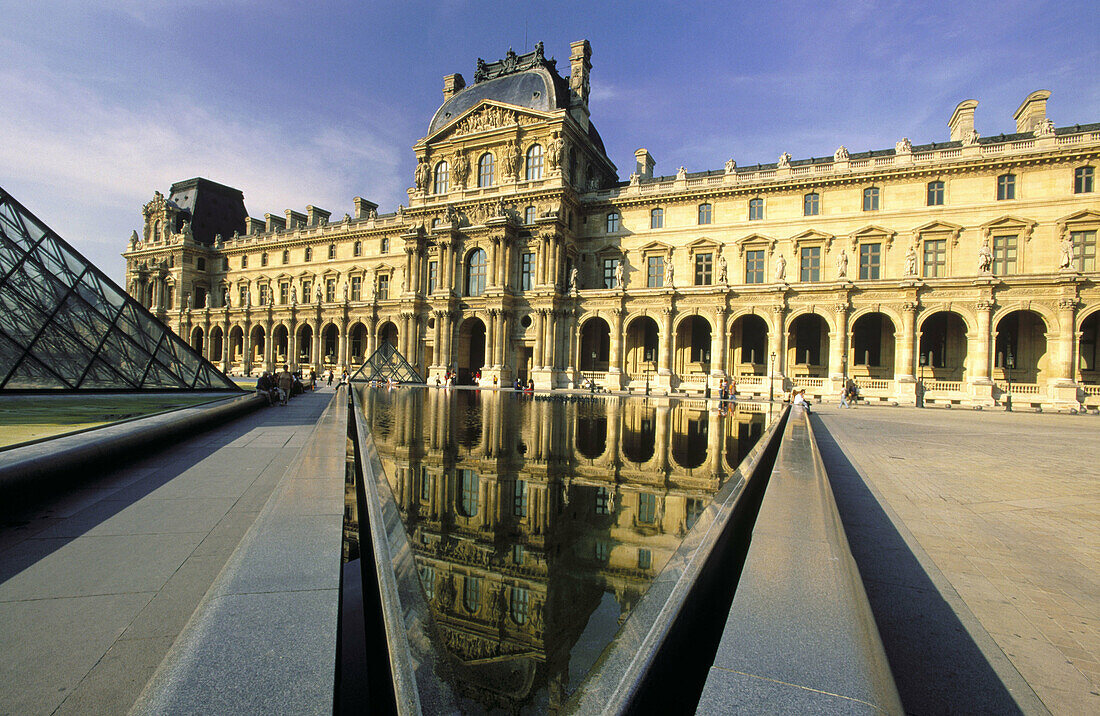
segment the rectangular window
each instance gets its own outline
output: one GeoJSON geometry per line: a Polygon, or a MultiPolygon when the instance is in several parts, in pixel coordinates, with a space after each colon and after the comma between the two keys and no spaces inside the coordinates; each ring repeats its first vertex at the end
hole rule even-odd
{"type": "Polygon", "coordinates": [[[745,283],[752,284],[762,284],[764,281],[764,270],[765,250],[753,250],[746,252],[745,275],[745,283]]]}
{"type": "Polygon", "coordinates": [[[1071,239],[1073,246],[1073,264],[1079,272],[1090,272],[1096,270],[1096,230],[1080,231],[1071,232],[1071,239]]]}
{"type": "Polygon", "coordinates": [[[289,294],[290,286],[288,282],[284,282],[280,284],[279,291],[279,302],[282,306],[288,304],[289,300],[289,294]]]}
{"type": "Polygon", "coordinates": [[[946,253],[946,239],[939,239],[937,240],[927,240],[924,242],[923,263],[923,275],[926,277],[939,277],[945,275],[946,253]]]}
{"type": "Polygon", "coordinates": [[[648,549],[640,548],[638,551],[638,569],[643,570],[647,570],[651,568],[652,564],[652,552],[648,549]]]}
{"type": "Polygon", "coordinates": [[[525,517],[527,514],[527,497],[526,482],[523,480],[515,480],[515,485],[513,498],[513,515],[517,517],[525,517]]]}
{"type": "Polygon", "coordinates": [[[993,258],[992,271],[994,275],[1004,276],[1016,273],[1017,259],[1017,235],[1008,235],[1006,236],[994,236],[993,241],[993,258]]]}
{"type": "Polygon", "coordinates": [[[800,280],[803,282],[816,282],[820,280],[821,255],[821,247],[815,246],[813,247],[803,247],[800,252],[801,264],[801,271],[800,280]]]}
{"type": "Polygon", "coordinates": [[[533,205],[525,208],[524,223],[528,225],[534,224],[536,219],[536,209],[533,205]]]}
{"type": "Polygon", "coordinates": [[[350,284],[350,299],[353,301],[357,301],[361,300],[362,288],[362,276],[352,276],[350,284]]]}
{"type": "Polygon", "coordinates": [[[749,221],[759,220],[763,220],[764,216],[764,202],[762,198],[752,198],[749,203],[749,221]]]}
{"type": "Polygon", "coordinates": [[[333,277],[326,280],[325,289],[325,301],[331,303],[336,300],[336,281],[333,277]]]}
{"type": "Polygon", "coordinates": [[[239,306],[243,307],[249,305],[248,289],[247,286],[239,286],[239,306]]]}
{"type": "Polygon", "coordinates": [[[877,211],[879,208],[879,199],[880,195],[879,188],[875,187],[864,188],[863,195],[863,211],[877,211]]]}
{"type": "Polygon", "coordinates": [[[597,539],[594,544],[594,558],[601,562],[606,562],[610,559],[611,545],[609,541],[597,539]]]}
{"type": "Polygon", "coordinates": [[[428,474],[426,468],[422,467],[421,469],[420,482],[420,497],[421,501],[427,502],[431,500],[432,486],[432,479],[428,474]]]}
{"type": "Polygon", "coordinates": [[[944,182],[940,181],[933,181],[928,183],[927,188],[927,206],[936,206],[943,205],[944,201],[944,182]]]}
{"type": "Polygon", "coordinates": [[[663,287],[664,265],[664,255],[652,255],[647,258],[647,287],[653,288],[656,287],[663,287]]]}
{"type": "Polygon", "coordinates": [[[696,254],[695,259],[695,285],[711,285],[713,272],[713,254],[709,252],[696,254]]]}
{"type": "Polygon", "coordinates": [[[712,205],[708,203],[705,203],[698,206],[698,225],[708,225],[712,223],[712,205]]]}
{"type": "Polygon", "coordinates": [[[1090,165],[1085,167],[1078,167],[1075,171],[1074,193],[1089,193],[1093,191],[1093,186],[1094,170],[1090,165]]]}
{"type": "Polygon", "coordinates": [[[1006,174],[998,177],[997,196],[997,200],[1011,200],[1015,199],[1015,175],[1011,174],[1006,174]]]}
{"type": "Polygon", "coordinates": [[[603,286],[607,289],[613,289],[618,288],[618,282],[616,276],[616,271],[620,262],[620,258],[605,258],[603,261],[603,286]]]}
{"type": "Polygon", "coordinates": [[[524,545],[520,544],[513,544],[512,551],[512,560],[515,565],[523,565],[524,561],[525,553],[524,545]]]}
{"type": "Polygon", "coordinates": [[[309,280],[302,280],[302,300],[305,304],[311,302],[312,298],[312,282],[309,280]]]}
{"type": "Polygon", "coordinates": [[[390,246],[388,237],[382,237],[380,244],[380,250],[382,254],[389,253],[389,248],[390,246]]]}
{"type": "Polygon", "coordinates": [[[651,524],[656,521],[656,496],[651,493],[640,493],[638,499],[638,522],[642,523],[651,524]]]}
{"type": "Polygon", "coordinates": [[[814,216],[819,215],[820,201],[819,193],[809,193],[804,196],[804,216],[814,216]]]}
{"type": "Polygon", "coordinates": [[[196,269],[199,271],[206,271],[206,265],[205,258],[200,257],[196,259],[196,269]]]}
{"type": "Polygon", "coordinates": [[[881,243],[869,243],[867,244],[861,244],[859,248],[859,278],[862,280],[878,280],[881,276],[881,243]]]}
{"type": "Polygon", "coordinates": [[[267,305],[268,301],[268,296],[269,288],[267,284],[263,284],[259,286],[259,305],[262,306],[267,305]]]}
{"type": "Polygon", "coordinates": [[[611,233],[618,232],[620,228],[620,215],[616,212],[610,212],[606,218],[606,232],[611,233]]]}
{"type": "Polygon", "coordinates": [[[651,211],[651,229],[656,229],[663,228],[663,221],[664,213],[662,208],[656,208],[651,211]]]}
{"type": "Polygon", "coordinates": [[[520,286],[521,290],[531,290],[533,283],[533,276],[535,268],[535,253],[531,252],[524,252],[521,257],[521,263],[520,286]]]}
{"type": "Polygon", "coordinates": [[[174,288],[171,284],[166,287],[166,293],[167,309],[174,309],[174,288]]]}
{"type": "Polygon", "coordinates": [[[594,510],[597,515],[610,515],[609,500],[610,493],[606,487],[597,487],[596,489],[594,510]]]}
{"type": "Polygon", "coordinates": [[[241,268],[244,269],[248,267],[248,259],[247,255],[243,255],[241,258],[241,268]]]}
{"type": "Polygon", "coordinates": [[[430,261],[428,264],[428,295],[433,294],[436,290],[438,282],[438,261],[430,261]]]}
{"type": "Polygon", "coordinates": [[[380,274],[377,278],[377,298],[380,300],[388,300],[388,295],[389,281],[390,277],[388,274],[380,274]]]}

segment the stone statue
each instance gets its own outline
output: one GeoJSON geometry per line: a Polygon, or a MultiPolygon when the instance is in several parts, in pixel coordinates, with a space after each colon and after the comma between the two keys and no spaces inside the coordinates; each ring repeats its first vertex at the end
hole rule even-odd
{"type": "Polygon", "coordinates": [[[917,276],[917,254],[914,246],[910,246],[907,251],[905,258],[905,276],[917,276]]]}
{"type": "Polygon", "coordinates": [[[456,185],[460,188],[465,188],[467,179],[469,174],[469,161],[463,153],[458,153],[451,162],[451,172],[454,178],[456,185]]]}
{"type": "Polygon", "coordinates": [[[214,240],[214,245],[217,247],[221,247],[221,246],[223,242],[222,236],[220,233],[215,235],[214,240]]]}
{"type": "Polygon", "coordinates": [[[344,302],[347,302],[349,297],[349,287],[347,282],[345,281],[342,287],[342,298],[344,302]]]}
{"type": "Polygon", "coordinates": [[[962,146],[971,146],[977,144],[981,134],[970,128],[964,135],[962,139],[962,146]]]}
{"type": "Polygon", "coordinates": [[[616,264],[614,272],[615,281],[618,288],[625,288],[624,281],[624,261],[620,260],[616,264]]]}
{"type": "Polygon", "coordinates": [[[251,307],[251,294],[250,289],[246,287],[244,290],[242,300],[242,307],[251,307]]]}
{"type": "Polygon", "coordinates": [[[558,131],[552,133],[552,139],[549,141],[546,154],[549,167],[551,171],[557,171],[560,167],[561,161],[564,154],[565,142],[558,131]]]}
{"type": "Polygon", "coordinates": [[[664,286],[670,288],[674,288],[674,267],[671,254],[666,257],[665,266],[664,286]]]}
{"type": "Polygon", "coordinates": [[[296,306],[298,302],[297,290],[295,286],[291,286],[291,305],[296,306]]]}
{"type": "Polygon", "coordinates": [[[1073,254],[1073,244],[1069,237],[1064,237],[1061,243],[1061,257],[1058,269],[1067,271],[1072,270],[1073,254]]]}
{"type": "Polygon", "coordinates": [[[907,137],[903,137],[900,141],[896,142],[895,147],[895,152],[897,155],[912,154],[912,146],[911,142],[907,137]]]}
{"type": "Polygon", "coordinates": [[[838,278],[847,278],[848,262],[848,258],[845,250],[842,249],[836,260],[837,274],[838,278]]]}
{"type": "Polygon", "coordinates": [[[1035,127],[1034,131],[1035,137],[1043,137],[1054,136],[1055,130],[1053,119],[1045,118],[1035,127]]]}
{"type": "Polygon", "coordinates": [[[978,269],[979,273],[990,273],[993,258],[988,239],[985,239],[978,251],[978,269]]]}
{"type": "Polygon", "coordinates": [[[736,167],[736,161],[730,157],[725,163],[725,174],[734,174],[736,167]]]}
{"type": "Polygon", "coordinates": [[[640,175],[636,172],[632,172],[629,178],[629,182],[630,186],[637,186],[640,182],[640,175]]]}
{"type": "Polygon", "coordinates": [[[376,209],[372,208],[373,209],[370,209],[368,213],[367,218],[373,220],[377,218],[377,213],[376,209]]]}
{"type": "Polygon", "coordinates": [[[786,281],[786,269],[787,263],[783,255],[780,253],[776,259],[775,276],[776,281],[786,281]]]}
{"type": "Polygon", "coordinates": [[[192,228],[190,222],[184,221],[182,225],[181,232],[183,236],[184,241],[194,241],[194,237],[192,228]]]}
{"type": "Polygon", "coordinates": [[[323,299],[323,295],[322,288],[319,281],[316,287],[315,295],[317,303],[322,303],[323,299]]]}
{"type": "Polygon", "coordinates": [[[518,172],[521,162],[519,148],[515,143],[508,143],[503,152],[502,162],[505,176],[519,180],[518,172]]]}
{"type": "Polygon", "coordinates": [[[569,293],[576,293],[579,287],[578,284],[578,278],[579,272],[575,266],[571,268],[569,276],[569,293]]]}
{"type": "Polygon", "coordinates": [[[396,211],[396,215],[398,219],[403,219],[404,215],[405,208],[403,204],[399,204],[396,211]]]}
{"type": "Polygon", "coordinates": [[[189,312],[192,309],[193,301],[192,295],[188,294],[186,298],[186,307],[189,312]]]}
{"type": "Polygon", "coordinates": [[[848,151],[845,146],[841,145],[834,153],[834,162],[848,161],[850,156],[848,151]]]}
{"type": "Polygon", "coordinates": [[[427,192],[431,171],[427,163],[426,158],[421,157],[418,161],[414,174],[415,186],[418,191],[423,192],[427,192]]]}
{"type": "Polygon", "coordinates": [[[344,225],[350,224],[351,220],[350,214],[346,213],[345,213],[343,217],[342,221],[344,225]]]}
{"type": "Polygon", "coordinates": [[[135,249],[139,242],[139,238],[137,233],[136,230],[133,230],[130,238],[129,245],[131,250],[135,249]]]}
{"type": "Polygon", "coordinates": [[[231,293],[228,287],[224,290],[223,297],[223,306],[227,308],[231,307],[231,293]]]}
{"type": "Polygon", "coordinates": [[[718,282],[724,285],[728,285],[727,262],[723,256],[719,255],[718,260],[718,282]]]}
{"type": "Polygon", "coordinates": [[[677,172],[676,176],[676,180],[686,180],[686,174],[687,176],[686,170],[684,166],[680,166],[677,172]]]}
{"type": "Polygon", "coordinates": [[[790,153],[784,152],[780,157],[777,163],[777,168],[784,169],[790,167],[791,157],[790,153]]]}

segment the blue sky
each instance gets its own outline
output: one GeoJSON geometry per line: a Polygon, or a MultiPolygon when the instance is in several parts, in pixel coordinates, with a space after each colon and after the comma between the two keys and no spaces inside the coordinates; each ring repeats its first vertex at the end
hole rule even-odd
{"type": "Polygon", "coordinates": [[[658,173],[717,169],[731,156],[741,165],[774,161],[785,150],[797,158],[829,155],[842,143],[852,151],[890,147],[904,135],[916,143],[948,139],[947,120],[959,100],[979,99],[975,128],[984,136],[1014,131],[1012,114],[1029,91],[1051,89],[1048,113],[1058,126],[1100,121],[1099,11],[1093,2],[772,2],[768,3],[608,2],[263,2],[259,0],[118,0],[114,2],[0,0],[0,184],[118,281],[124,273],[120,252],[151,194],[181,179],[202,176],[240,188],[252,216],[313,204],[343,215],[361,195],[389,210],[406,201],[415,162],[411,149],[441,101],[442,76],[459,71],[471,82],[477,56],[496,60],[511,47],[520,53],[540,38],[566,75],[570,41],[586,38],[593,44],[591,116],[624,180],[632,169],[634,149],[645,146],[656,156],[658,173]]]}

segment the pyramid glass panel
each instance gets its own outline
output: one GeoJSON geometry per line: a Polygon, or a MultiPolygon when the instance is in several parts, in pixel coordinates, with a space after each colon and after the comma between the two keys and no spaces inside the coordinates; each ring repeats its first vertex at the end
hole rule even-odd
{"type": "Polygon", "coordinates": [[[383,342],[374,353],[356,372],[352,377],[351,381],[382,381],[402,383],[424,383],[423,379],[398,350],[388,342],[383,342]]]}
{"type": "Polygon", "coordinates": [[[138,389],[239,391],[238,387],[28,211],[0,187],[0,390],[134,390],[138,389]]]}

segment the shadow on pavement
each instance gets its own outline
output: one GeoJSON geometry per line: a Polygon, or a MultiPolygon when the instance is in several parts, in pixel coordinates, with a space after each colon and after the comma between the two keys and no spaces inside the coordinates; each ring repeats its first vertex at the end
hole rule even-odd
{"type": "Polygon", "coordinates": [[[1018,714],[1023,712],[969,633],[940,593],[864,481],[824,425],[819,416],[810,416],[817,442],[830,479],[839,512],[873,612],[907,714],[979,713],[1018,714]]]}

